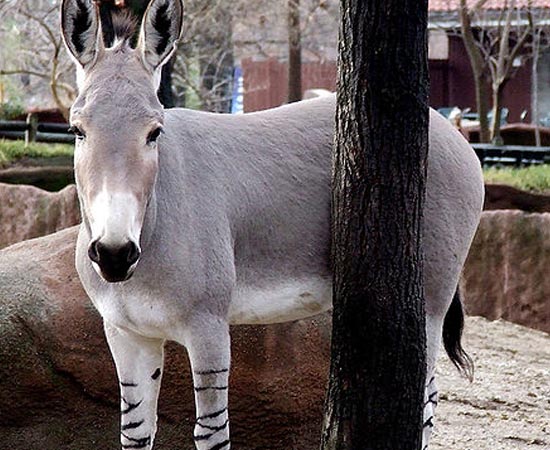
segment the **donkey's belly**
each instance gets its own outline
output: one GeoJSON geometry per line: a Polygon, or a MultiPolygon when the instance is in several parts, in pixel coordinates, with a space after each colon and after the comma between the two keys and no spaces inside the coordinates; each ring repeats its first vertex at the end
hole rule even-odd
{"type": "Polygon", "coordinates": [[[234,324],[264,324],[290,321],[309,317],[328,310],[331,306],[331,283],[328,278],[316,277],[297,279],[288,279],[266,283],[262,286],[238,285],[234,291],[229,309],[229,323],[234,324]]]}

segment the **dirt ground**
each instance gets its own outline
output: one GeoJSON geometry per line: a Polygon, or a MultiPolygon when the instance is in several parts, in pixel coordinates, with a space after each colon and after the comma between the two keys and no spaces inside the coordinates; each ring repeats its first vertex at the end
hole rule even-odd
{"type": "Polygon", "coordinates": [[[465,333],[464,346],[474,360],[476,366],[475,379],[472,384],[460,377],[447,358],[441,354],[437,372],[437,380],[440,399],[436,414],[436,419],[431,450],[508,450],[517,449],[550,450],[550,335],[506,322],[500,321],[490,322],[482,318],[473,317],[467,320],[465,333]]]}

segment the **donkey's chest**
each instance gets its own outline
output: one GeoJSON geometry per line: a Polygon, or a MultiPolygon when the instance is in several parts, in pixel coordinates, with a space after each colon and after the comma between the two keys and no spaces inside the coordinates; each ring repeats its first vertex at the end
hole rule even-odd
{"type": "Polygon", "coordinates": [[[146,290],[128,292],[115,286],[104,286],[104,288],[90,293],[90,297],[95,307],[105,321],[116,327],[133,331],[141,335],[153,338],[170,339],[175,339],[185,318],[184,305],[168,301],[163,297],[155,294],[154,291],[146,290]]]}

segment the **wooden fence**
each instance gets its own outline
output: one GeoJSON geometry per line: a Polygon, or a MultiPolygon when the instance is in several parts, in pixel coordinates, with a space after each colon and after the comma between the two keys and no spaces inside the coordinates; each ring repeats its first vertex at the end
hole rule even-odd
{"type": "Polygon", "coordinates": [[[34,112],[27,116],[27,121],[0,121],[0,138],[19,139],[24,139],[26,145],[32,142],[67,143],[74,143],[75,136],[68,131],[70,125],[61,123],[38,123],[38,117],[34,112]]]}
{"type": "MultiPolygon", "coordinates": [[[[271,58],[261,61],[256,61],[246,57],[242,62],[244,90],[244,112],[250,112],[262,110],[282,105],[287,102],[288,82],[288,74],[287,63],[281,62],[276,58],[271,58]]],[[[302,63],[302,93],[309,89],[320,88],[334,91],[336,86],[336,66],[334,62],[321,62],[317,63],[302,63]]]]}

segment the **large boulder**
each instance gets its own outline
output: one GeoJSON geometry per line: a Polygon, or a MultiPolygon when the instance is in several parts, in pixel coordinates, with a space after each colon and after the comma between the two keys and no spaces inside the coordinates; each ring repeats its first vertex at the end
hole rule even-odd
{"type": "Polygon", "coordinates": [[[491,320],[501,318],[550,333],[550,304],[549,300],[550,286],[550,213],[531,214],[520,211],[487,211],[482,214],[482,219],[468,257],[463,275],[462,286],[468,312],[473,315],[480,315],[491,320]]]}
{"type": "MultiPolygon", "coordinates": [[[[101,320],[80,286],[74,267],[74,248],[77,228],[73,227],[50,236],[21,243],[0,251],[0,432],[3,448],[26,450],[33,448],[44,450],[90,450],[118,448],[118,399],[116,374],[103,334],[101,320]]],[[[239,327],[232,330],[233,363],[230,395],[233,443],[235,448],[243,450],[266,449],[317,449],[329,357],[329,316],[325,315],[311,320],[271,326],[239,327]]],[[[194,422],[193,390],[184,349],[174,344],[167,347],[167,357],[159,408],[160,416],[158,448],[192,448],[192,426],[194,422]]]]}
{"type": "Polygon", "coordinates": [[[0,248],[28,239],[45,235],[80,223],[80,215],[77,195],[75,185],[70,185],[55,193],[45,191],[32,186],[0,183],[0,248]]]}

